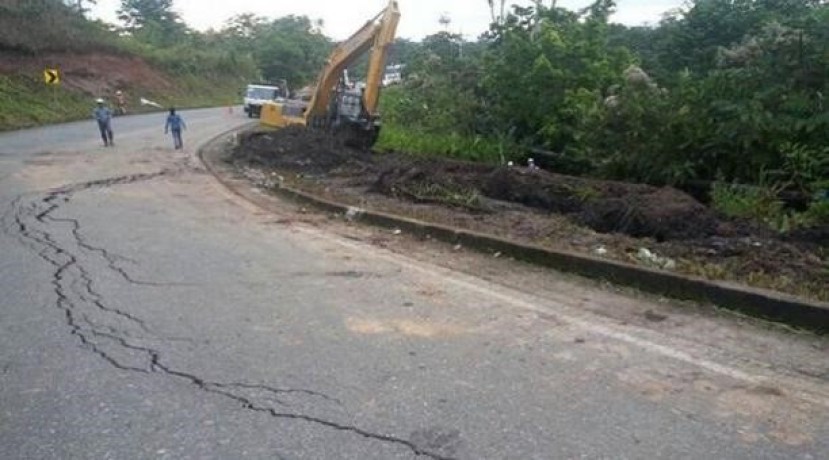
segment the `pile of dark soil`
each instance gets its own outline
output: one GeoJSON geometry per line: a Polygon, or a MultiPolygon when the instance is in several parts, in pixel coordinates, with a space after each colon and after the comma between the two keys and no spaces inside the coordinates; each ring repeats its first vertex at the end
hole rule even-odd
{"type": "Polygon", "coordinates": [[[726,279],[802,295],[829,298],[827,229],[808,229],[781,236],[756,223],[726,218],[678,189],[568,176],[538,169],[489,165],[438,158],[419,158],[400,153],[373,154],[346,147],[323,132],[293,126],[278,131],[256,132],[243,136],[231,159],[239,167],[253,167],[284,176],[291,185],[338,201],[560,249],[595,253],[621,261],[647,264],[636,257],[642,246],[674,260],[677,271],[715,279],[726,279]]]}
{"type": "Polygon", "coordinates": [[[306,129],[300,126],[290,126],[276,131],[244,133],[239,140],[239,146],[234,152],[234,160],[239,164],[246,164],[303,173],[309,175],[317,175],[329,173],[335,168],[348,164],[372,164],[372,153],[346,147],[323,131],[306,129]]]}
{"type": "Polygon", "coordinates": [[[557,174],[537,169],[498,167],[434,159],[414,161],[387,169],[380,174],[374,190],[384,193],[398,195],[400,191],[421,190],[438,190],[465,193],[475,192],[490,199],[520,204],[528,207],[569,216],[576,222],[602,233],[619,233],[637,237],[653,237],[659,241],[708,237],[733,230],[722,225],[719,218],[710,210],[685,193],[672,188],[659,188],[643,185],[595,180],[557,174]]]}
{"type": "Polygon", "coordinates": [[[619,233],[637,237],[653,237],[659,241],[699,238],[716,235],[729,230],[714,213],[687,194],[676,189],[588,179],[517,167],[509,168],[443,159],[415,159],[407,155],[391,154],[375,156],[366,152],[346,147],[324,132],[297,127],[289,127],[276,132],[257,132],[245,134],[235,155],[237,161],[314,176],[327,175],[366,175],[377,176],[371,191],[414,201],[440,203],[486,212],[490,210],[476,198],[482,197],[569,216],[575,222],[602,233],[619,233]]]}

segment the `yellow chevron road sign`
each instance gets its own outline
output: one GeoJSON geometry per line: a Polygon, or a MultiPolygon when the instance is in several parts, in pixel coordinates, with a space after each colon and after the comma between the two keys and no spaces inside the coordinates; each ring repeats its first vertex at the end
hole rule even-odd
{"type": "Polygon", "coordinates": [[[43,74],[44,76],[44,80],[47,85],[60,85],[60,72],[56,69],[45,69],[43,74]]]}

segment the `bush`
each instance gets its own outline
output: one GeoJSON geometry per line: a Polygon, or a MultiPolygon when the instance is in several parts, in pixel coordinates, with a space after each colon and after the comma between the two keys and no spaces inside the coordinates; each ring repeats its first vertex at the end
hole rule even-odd
{"type": "Polygon", "coordinates": [[[783,233],[799,228],[818,226],[829,224],[829,200],[822,197],[817,197],[804,212],[797,212],[785,209],[784,202],[778,198],[783,188],[779,185],[770,187],[766,186],[749,186],[716,182],[713,187],[711,193],[712,204],[714,208],[726,215],[732,217],[745,218],[761,222],[776,231],[783,233]]]}
{"type": "Polygon", "coordinates": [[[98,51],[117,51],[117,36],[101,22],[88,21],[79,13],[58,0],[36,0],[18,1],[0,2],[0,49],[31,54],[48,51],[64,52],[69,51],[81,52],[98,51]]]}
{"type": "Polygon", "coordinates": [[[809,207],[802,215],[803,220],[802,221],[803,226],[816,226],[829,225],[829,199],[823,198],[824,199],[819,199],[812,202],[809,207]]]}
{"type": "Polygon", "coordinates": [[[727,216],[753,219],[767,222],[777,220],[783,214],[783,202],[779,200],[777,191],[764,187],[757,187],[717,182],[712,186],[711,197],[713,207],[727,216]]]}

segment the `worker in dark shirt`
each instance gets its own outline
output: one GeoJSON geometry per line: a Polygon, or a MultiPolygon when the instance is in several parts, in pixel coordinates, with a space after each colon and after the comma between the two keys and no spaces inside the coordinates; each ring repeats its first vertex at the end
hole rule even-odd
{"type": "Polygon", "coordinates": [[[171,108],[165,124],[165,135],[171,130],[174,142],[174,148],[178,150],[183,148],[183,142],[181,134],[182,129],[186,129],[186,125],[183,119],[176,112],[175,108],[171,108]]]}

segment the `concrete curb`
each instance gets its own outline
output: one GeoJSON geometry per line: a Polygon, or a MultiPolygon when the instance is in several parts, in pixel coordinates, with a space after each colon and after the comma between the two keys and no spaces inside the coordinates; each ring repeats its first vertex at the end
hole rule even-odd
{"type": "MultiPolygon", "coordinates": [[[[519,243],[494,236],[340,204],[287,186],[281,186],[273,189],[279,196],[332,213],[347,215],[354,220],[377,226],[401,230],[423,237],[427,237],[489,253],[499,252],[515,259],[595,279],[606,280],[616,284],[633,287],[650,293],[678,299],[705,302],[753,316],[821,333],[829,333],[829,303],[808,300],[775,292],[676,274],[570,252],[550,249],[530,244],[519,243]]],[[[197,153],[207,168],[220,182],[239,196],[250,199],[226,178],[231,169],[216,162],[217,158],[203,153],[218,146],[217,141],[227,133],[203,145],[197,153]]]]}

